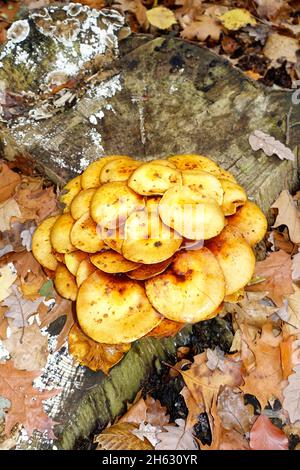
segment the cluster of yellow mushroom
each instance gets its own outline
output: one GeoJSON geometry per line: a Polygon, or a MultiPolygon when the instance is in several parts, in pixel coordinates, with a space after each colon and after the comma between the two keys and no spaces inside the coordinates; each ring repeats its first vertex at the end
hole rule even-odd
{"type": "Polygon", "coordinates": [[[215,317],[224,301],[234,298],[253,277],[255,258],[252,247],[264,237],[268,222],[261,210],[247,199],[246,192],[236,181],[233,175],[207,157],[193,154],[171,156],[164,160],[155,160],[145,163],[126,156],[108,156],[91,163],[83,173],[69,181],[59,198],[64,208],[62,214],[48,218],[41,223],[33,235],[33,254],[43,267],[55,271],[54,282],[59,295],[76,302],[77,319],[82,331],[96,342],[109,344],[130,343],[148,334],[164,320],[184,323],[193,323],[215,317]]]}

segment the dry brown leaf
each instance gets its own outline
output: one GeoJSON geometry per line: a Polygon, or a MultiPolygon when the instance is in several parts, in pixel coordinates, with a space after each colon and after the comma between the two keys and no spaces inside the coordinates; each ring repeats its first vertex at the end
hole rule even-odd
{"type": "Polygon", "coordinates": [[[286,330],[291,334],[297,334],[300,330],[300,288],[297,284],[293,284],[294,292],[293,294],[292,294],[287,297],[288,303],[288,311],[290,316],[288,324],[285,325],[286,330]]]}
{"type": "Polygon", "coordinates": [[[241,327],[244,334],[243,338],[251,350],[255,357],[256,367],[251,369],[250,373],[243,375],[244,383],[241,387],[244,393],[253,394],[259,401],[263,409],[267,405],[268,401],[275,397],[281,400],[282,392],[282,383],[283,377],[281,365],[280,348],[280,343],[282,339],[282,335],[274,336],[273,331],[273,327],[271,323],[266,323],[263,327],[261,337],[253,341],[249,336],[245,327],[241,327]]]}
{"type": "Polygon", "coordinates": [[[280,60],[286,60],[293,63],[297,63],[297,55],[296,53],[299,48],[299,43],[298,39],[276,33],[271,33],[268,38],[263,51],[264,55],[271,60],[272,64],[276,65],[276,64],[280,63],[280,60]]]}
{"type": "Polygon", "coordinates": [[[21,294],[19,290],[16,285],[11,286],[12,293],[4,300],[2,305],[6,306],[8,308],[5,314],[6,317],[13,319],[13,325],[18,328],[21,328],[28,325],[28,319],[33,315],[37,313],[39,306],[43,300],[42,296],[33,301],[24,298],[21,294]]]}
{"type": "Polygon", "coordinates": [[[236,314],[236,319],[238,323],[244,322],[252,326],[258,327],[258,328],[263,326],[271,315],[278,311],[278,307],[273,307],[261,301],[265,298],[265,292],[246,292],[244,298],[236,304],[228,304],[226,308],[228,312],[236,314]]]}
{"type": "Polygon", "coordinates": [[[233,359],[228,359],[224,362],[224,366],[222,371],[218,368],[212,371],[208,368],[206,362],[207,358],[206,353],[203,353],[194,357],[194,361],[188,371],[179,370],[188,388],[197,403],[203,396],[203,402],[205,405],[205,411],[209,414],[213,401],[218,393],[221,386],[228,385],[232,387],[238,386],[242,383],[241,366],[241,362],[237,362],[233,359]]]}
{"type": "Polygon", "coordinates": [[[8,297],[9,297],[12,292],[12,286],[14,282],[15,282],[17,278],[17,274],[14,266],[12,263],[8,263],[0,268],[0,302],[1,302],[8,297]]]}
{"type": "Polygon", "coordinates": [[[33,220],[37,223],[39,223],[44,219],[57,211],[57,200],[52,186],[44,189],[43,186],[43,181],[41,178],[33,177],[27,177],[23,176],[21,183],[16,190],[15,198],[19,206],[21,212],[20,221],[33,220]]]}
{"type": "Polygon", "coordinates": [[[146,422],[147,406],[144,399],[142,398],[141,398],[131,406],[130,407],[126,413],[119,419],[118,423],[129,423],[136,424],[138,427],[141,422],[146,422]]]}
{"type": "Polygon", "coordinates": [[[78,362],[94,371],[98,371],[100,370],[107,374],[111,368],[121,360],[126,352],[130,349],[131,344],[113,344],[115,345],[101,343],[97,343],[83,333],[77,324],[74,324],[69,334],[69,351],[78,362]]]}
{"type": "Polygon", "coordinates": [[[66,319],[64,325],[57,338],[57,342],[55,350],[59,350],[64,344],[74,323],[74,317],[72,305],[71,301],[64,299],[58,295],[56,295],[55,304],[50,311],[42,304],[38,311],[40,318],[41,324],[40,326],[41,328],[49,326],[50,324],[60,317],[66,316],[66,319]]]}
{"type": "Polygon", "coordinates": [[[290,255],[281,250],[272,253],[263,261],[261,261],[256,264],[255,275],[260,278],[265,279],[264,281],[248,286],[246,290],[253,291],[263,291],[267,292],[267,296],[280,308],[283,304],[284,298],[288,295],[293,293],[294,289],[292,283],[292,263],[290,255]]]}
{"type": "Polygon", "coordinates": [[[280,348],[281,364],[283,375],[283,379],[287,379],[289,375],[293,374],[292,373],[293,367],[292,359],[293,349],[293,341],[294,343],[296,337],[294,336],[289,336],[289,337],[283,340],[280,344],[280,348]]]}
{"type": "Polygon", "coordinates": [[[272,424],[271,420],[267,417],[263,415],[260,415],[255,422],[250,432],[250,448],[253,450],[288,450],[288,439],[284,432],[280,429],[272,424]]]}
{"type": "Polygon", "coordinates": [[[288,160],[295,161],[295,156],[291,150],[281,142],[275,139],[274,137],[259,130],[255,130],[249,137],[249,143],[252,149],[255,151],[262,149],[267,156],[270,156],[274,154],[278,156],[282,160],[288,160]]]}
{"type": "Polygon", "coordinates": [[[170,418],[168,414],[167,413],[167,408],[164,406],[162,406],[159,400],[156,400],[148,395],[147,396],[145,402],[147,407],[146,420],[147,423],[149,423],[154,426],[158,426],[161,427],[169,423],[170,418]]]}
{"type": "Polygon", "coordinates": [[[6,415],[5,426],[5,431],[8,435],[14,426],[18,423],[22,424],[30,437],[35,429],[42,432],[47,431],[49,438],[54,438],[53,427],[54,422],[48,417],[43,408],[43,401],[49,398],[56,396],[61,391],[56,389],[51,391],[45,390],[42,392],[32,387],[32,383],[35,378],[39,376],[39,372],[20,371],[13,367],[13,361],[10,360],[3,364],[0,363],[0,395],[10,400],[11,404],[9,411],[6,415]]]}
{"type": "Polygon", "coordinates": [[[48,341],[47,336],[41,334],[39,326],[36,323],[23,329],[19,329],[13,328],[10,337],[3,341],[4,348],[9,352],[14,364],[15,369],[33,371],[38,371],[44,367],[47,361],[48,353],[48,341]]]}
{"type": "Polygon", "coordinates": [[[297,253],[297,254],[293,256],[292,261],[292,277],[293,281],[300,281],[300,252],[297,253]]]}
{"type": "Polygon", "coordinates": [[[6,200],[13,196],[16,187],[19,183],[21,179],[19,175],[11,170],[5,163],[1,162],[0,163],[0,186],[1,190],[0,199],[0,203],[1,203],[6,200]]]}
{"type": "Polygon", "coordinates": [[[186,421],[186,429],[193,429],[194,425],[198,422],[199,416],[199,415],[205,411],[204,403],[200,401],[203,399],[200,395],[198,401],[196,401],[191,393],[187,387],[186,386],[181,390],[180,395],[182,395],[185,401],[185,403],[188,409],[188,415],[186,421]]]}
{"type": "Polygon", "coordinates": [[[255,3],[258,5],[257,12],[259,16],[266,17],[270,19],[274,18],[286,7],[286,3],[288,3],[284,0],[255,0],[255,3]]]}
{"type": "Polygon", "coordinates": [[[14,198],[12,198],[0,204],[0,232],[9,231],[11,228],[11,223],[13,218],[22,216],[21,215],[20,207],[14,198]]]}
{"type": "Polygon", "coordinates": [[[194,21],[188,25],[183,29],[180,34],[182,38],[190,40],[197,39],[200,41],[205,41],[210,38],[215,41],[219,40],[222,29],[221,24],[216,21],[215,19],[205,15],[203,15],[198,17],[196,21],[194,21]]]}
{"type": "Polygon", "coordinates": [[[131,423],[123,422],[125,423],[118,423],[109,427],[105,429],[102,433],[95,437],[94,442],[98,443],[97,450],[107,450],[111,451],[122,450],[152,450],[153,448],[148,440],[144,439],[144,441],[135,436],[135,435],[131,433],[139,428],[135,424],[131,423]]]}
{"type": "Polygon", "coordinates": [[[129,12],[134,14],[140,26],[141,26],[146,29],[147,29],[149,25],[147,17],[147,10],[145,6],[143,4],[141,0],[116,0],[116,3],[112,6],[124,13],[129,12]]]}
{"type": "Polygon", "coordinates": [[[254,410],[252,406],[244,404],[244,396],[239,392],[234,390],[230,387],[226,386],[220,393],[218,397],[217,406],[217,412],[221,419],[223,427],[228,430],[235,430],[239,433],[245,435],[249,431],[254,421],[254,410]]]}
{"type": "Polygon", "coordinates": [[[287,190],[283,190],[278,198],[275,202],[271,207],[278,209],[278,213],[273,227],[276,228],[282,225],[287,225],[289,232],[289,236],[292,242],[298,244],[300,243],[300,213],[297,208],[296,204],[292,197],[287,190]]]}
{"type": "Polygon", "coordinates": [[[300,420],[300,365],[294,366],[294,372],[290,375],[288,379],[288,383],[284,390],[283,395],[284,395],[283,408],[288,412],[290,420],[293,424],[300,420]]]}
{"type": "Polygon", "coordinates": [[[187,429],[184,419],[176,419],[175,422],[177,426],[170,425],[168,426],[164,426],[165,431],[158,434],[158,438],[160,442],[155,446],[155,450],[170,450],[174,451],[185,450],[197,450],[198,448],[192,433],[191,429],[187,429]]]}

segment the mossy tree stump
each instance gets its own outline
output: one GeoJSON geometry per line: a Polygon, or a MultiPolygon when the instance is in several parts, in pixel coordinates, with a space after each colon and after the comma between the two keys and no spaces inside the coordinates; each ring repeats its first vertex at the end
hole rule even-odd
{"type": "MultiPolygon", "coordinates": [[[[249,135],[257,128],[288,144],[298,155],[300,116],[300,106],[292,105],[292,91],[271,90],[249,79],[223,59],[203,47],[175,38],[156,38],[140,35],[124,36],[123,19],[115,12],[98,12],[79,5],[63,7],[53,7],[33,12],[19,24],[22,38],[13,29],[9,40],[0,53],[0,82],[4,103],[2,107],[1,146],[3,156],[11,161],[19,154],[24,155],[54,181],[60,183],[82,171],[88,163],[106,154],[127,154],[143,160],[163,157],[177,153],[199,153],[210,156],[225,168],[230,170],[247,190],[249,195],[266,211],[283,188],[294,189],[298,184],[297,161],[282,161],[275,157],[266,157],[263,152],[253,152],[248,142],[249,135]]],[[[49,400],[48,409],[58,423],[56,430],[59,446],[71,449],[77,437],[88,435],[97,419],[106,424],[121,412],[126,400],[132,399],[151,368],[155,357],[162,358],[175,351],[176,344],[184,344],[191,330],[187,328],[174,339],[159,341],[147,338],[136,343],[121,363],[114,368],[109,377],[72,365],[66,349],[53,356],[41,382],[47,386],[64,384],[65,389],[61,397],[49,400]]],[[[25,447],[47,447],[50,443],[37,434],[25,447]]]]}

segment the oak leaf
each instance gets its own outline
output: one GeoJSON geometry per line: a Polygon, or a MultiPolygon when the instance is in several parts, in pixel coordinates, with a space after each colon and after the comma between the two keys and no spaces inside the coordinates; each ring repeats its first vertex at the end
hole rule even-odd
{"type": "Polygon", "coordinates": [[[0,203],[1,203],[6,200],[13,196],[15,191],[16,186],[18,185],[21,179],[19,175],[11,170],[5,163],[1,162],[0,163],[0,186],[1,190],[0,199],[0,203]]]}
{"type": "Polygon", "coordinates": [[[133,13],[138,21],[139,25],[146,29],[149,25],[149,23],[147,17],[147,10],[145,6],[143,4],[141,0],[116,0],[115,4],[112,6],[124,13],[127,12],[133,13]]]}
{"type": "Polygon", "coordinates": [[[182,418],[175,420],[176,426],[171,425],[167,426],[164,426],[164,432],[159,433],[158,437],[160,442],[155,446],[155,450],[197,450],[198,448],[192,433],[191,429],[187,429],[185,422],[182,418]]]}
{"type": "Polygon", "coordinates": [[[281,142],[275,139],[274,137],[259,130],[255,130],[249,137],[249,143],[252,149],[255,151],[262,149],[267,156],[270,156],[274,154],[278,156],[282,160],[290,160],[295,161],[295,156],[291,150],[281,142]]]}
{"type": "Polygon", "coordinates": [[[294,292],[293,294],[292,294],[287,297],[288,305],[288,309],[289,315],[290,315],[288,324],[285,325],[286,330],[291,334],[297,334],[300,330],[300,288],[297,284],[293,284],[294,292]]]}
{"type": "Polygon", "coordinates": [[[296,204],[292,197],[287,190],[283,190],[278,198],[271,207],[278,209],[278,214],[275,221],[273,227],[276,228],[282,225],[287,225],[289,232],[289,236],[292,242],[297,244],[300,243],[300,213],[297,208],[296,204]]]}
{"type": "Polygon", "coordinates": [[[290,420],[293,423],[300,420],[300,365],[294,366],[294,373],[291,374],[288,379],[288,384],[285,388],[283,392],[284,398],[283,404],[283,408],[288,412],[290,420]]]}
{"type": "Polygon", "coordinates": [[[15,281],[17,278],[17,274],[15,269],[13,263],[8,263],[8,264],[0,268],[0,302],[7,298],[11,293],[12,291],[12,286],[15,281]]]}
{"type": "Polygon", "coordinates": [[[267,417],[263,415],[260,415],[255,422],[250,432],[250,448],[253,450],[288,450],[288,439],[284,432],[280,429],[272,424],[271,420],[267,417]]]}
{"type": "Polygon", "coordinates": [[[11,222],[12,218],[21,216],[21,213],[20,208],[18,204],[14,198],[11,198],[0,204],[0,232],[9,231],[11,228],[11,222]]]}
{"type": "Polygon", "coordinates": [[[186,421],[186,429],[193,429],[194,425],[197,424],[197,423],[199,419],[199,415],[205,411],[204,405],[201,401],[202,396],[201,398],[200,396],[198,401],[196,401],[191,393],[187,387],[186,386],[181,390],[180,395],[184,398],[186,406],[187,406],[188,410],[188,415],[186,421]]]}
{"type": "Polygon", "coordinates": [[[53,429],[54,422],[45,412],[43,408],[43,401],[55,396],[60,392],[60,390],[44,391],[41,392],[37,389],[33,388],[32,383],[34,379],[39,376],[39,372],[32,372],[16,370],[13,366],[13,362],[10,360],[5,363],[0,365],[0,395],[11,401],[11,407],[6,415],[5,428],[6,434],[9,434],[15,424],[19,423],[23,425],[30,437],[35,429],[42,432],[47,431],[49,438],[54,438],[53,429]]]}
{"type": "Polygon", "coordinates": [[[205,411],[209,413],[213,402],[218,393],[221,386],[229,385],[233,387],[238,386],[242,383],[241,367],[242,363],[233,359],[226,358],[223,364],[222,371],[218,368],[212,371],[207,366],[206,362],[207,358],[206,353],[203,353],[194,357],[194,361],[189,369],[185,371],[179,370],[188,388],[196,402],[202,399],[205,406],[205,411]]]}
{"type": "Polygon", "coordinates": [[[260,278],[265,279],[264,281],[248,286],[247,290],[252,291],[266,291],[269,298],[279,307],[283,306],[284,297],[295,292],[292,283],[292,263],[290,255],[281,250],[278,251],[272,252],[264,261],[257,262],[255,270],[255,275],[260,278]]]}
{"type": "Polygon", "coordinates": [[[239,392],[234,390],[230,387],[226,386],[220,393],[218,397],[217,406],[217,412],[221,419],[223,427],[228,430],[234,430],[245,435],[250,429],[253,423],[254,419],[254,410],[252,406],[244,404],[244,396],[239,392]]]}
{"type": "Polygon", "coordinates": [[[41,323],[40,327],[42,328],[47,327],[56,320],[61,317],[65,317],[64,325],[61,330],[57,337],[56,347],[55,350],[59,350],[64,344],[74,323],[73,302],[65,299],[64,299],[58,295],[55,296],[54,303],[50,309],[41,303],[38,311],[41,323]]]}
{"type": "Polygon", "coordinates": [[[102,433],[95,437],[94,442],[98,443],[97,450],[152,450],[153,448],[149,441],[145,440],[143,441],[136,436],[131,432],[138,429],[136,425],[132,423],[117,423],[105,429],[102,433]]]}
{"type": "Polygon", "coordinates": [[[21,294],[16,285],[12,286],[12,291],[11,295],[4,300],[3,303],[4,306],[9,307],[5,314],[7,318],[13,318],[13,325],[18,328],[24,327],[28,325],[28,320],[33,314],[37,313],[38,308],[40,304],[43,300],[43,298],[39,298],[33,301],[24,298],[21,294]]]}
{"type": "Polygon", "coordinates": [[[160,402],[151,397],[152,396],[147,395],[146,399],[140,397],[136,402],[132,404],[128,410],[121,418],[118,422],[120,423],[125,422],[133,423],[138,425],[143,422],[144,423],[151,424],[152,426],[161,427],[169,423],[170,416],[167,413],[166,407],[162,406],[160,402]]]}
{"type": "Polygon", "coordinates": [[[259,401],[263,409],[266,406],[269,400],[274,397],[280,399],[282,394],[282,385],[283,375],[281,366],[280,347],[280,343],[282,339],[282,335],[274,336],[273,331],[273,324],[267,323],[263,326],[261,336],[254,341],[247,335],[246,328],[240,327],[244,333],[243,338],[254,355],[255,359],[256,367],[251,370],[248,374],[244,374],[244,383],[241,387],[244,393],[255,395],[259,401]]]}
{"type": "Polygon", "coordinates": [[[292,277],[293,281],[300,281],[300,252],[299,252],[293,256],[292,261],[292,277]]]}
{"type": "Polygon", "coordinates": [[[180,34],[182,38],[190,40],[197,39],[200,41],[206,41],[209,37],[213,40],[218,41],[222,30],[221,24],[217,20],[206,15],[203,15],[196,18],[198,19],[187,25],[180,34]]]}
{"type": "Polygon", "coordinates": [[[4,348],[9,352],[14,364],[15,369],[33,371],[42,369],[46,365],[48,354],[48,342],[47,335],[42,335],[39,327],[36,323],[23,329],[12,329],[11,335],[3,341],[4,348]]]}
{"type": "Polygon", "coordinates": [[[271,19],[277,16],[284,7],[286,7],[286,1],[284,0],[255,0],[255,3],[258,5],[257,10],[258,15],[264,17],[271,19]]]}
{"type": "Polygon", "coordinates": [[[15,198],[19,206],[21,213],[20,217],[21,221],[34,220],[37,224],[57,210],[57,199],[54,193],[53,186],[43,189],[43,181],[41,178],[33,177],[27,177],[23,176],[22,181],[16,191],[15,198]]]}

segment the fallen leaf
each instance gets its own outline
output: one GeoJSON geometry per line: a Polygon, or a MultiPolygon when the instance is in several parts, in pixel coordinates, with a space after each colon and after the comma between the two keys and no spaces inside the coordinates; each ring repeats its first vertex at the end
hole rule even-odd
{"type": "Polygon", "coordinates": [[[283,375],[283,379],[287,379],[289,375],[293,374],[292,373],[293,366],[292,361],[293,347],[293,343],[295,339],[295,336],[289,336],[289,337],[283,340],[280,344],[280,348],[281,364],[283,375]]]}
{"type": "Polygon", "coordinates": [[[288,330],[290,334],[295,334],[300,331],[300,288],[297,284],[293,284],[294,291],[295,292],[287,297],[288,305],[288,311],[290,315],[289,322],[286,326],[285,324],[286,329],[288,330]]]}
{"type": "Polygon", "coordinates": [[[277,427],[273,425],[270,419],[263,415],[260,415],[255,422],[250,432],[250,448],[253,450],[288,450],[288,439],[284,432],[277,427]]]}
{"type": "Polygon", "coordinates": [[[238,323],[246,323],[249,325],[260,328],[267,322],[270,316],[279,311],[278,307],[274,307],[267,304],[265,297],[266,292],[245,292],[245,298],[241,300],[236,304],[226,304],[227,311],[236,315],[236,319],[238,323]]]}
{"type": "Polygon", "coordinates": [[[130,423],[138,425],[142,422],[146,422],[147,406],[144,399],[140,398],[137,402],[133,404],[123,416],[119,419],[118,423],[130,423]]]}
{"type": "Polygon", "coordinates": [[[267,156],[270,156],[274,154],[278,156],[282,160],[288,160],[295,161],[295,156],[291,150],[281,142],[277,140],[273,137],[259,130],[255,130],[249,137],[249,143],[252,149],[255,151],[262,149],[267,156]]]}
{"type": "Polygon", "coordinates": [[[159,442],[158,435],[161,431],[161,429],[150,424],[140,423],[137,429],[132,431],[133,436],[134,435],[143,441],[146,439],[146,441],[150,442],[150,443],[154,448],[159,442]]]}
{"type": "Polygon", "coordinates": [[[57,211],[57,199],[52,186],[47,188],[43,188],[43,179],[35,177],[23,176],[22,181],[16,191],[15,198],[19,206],[21,213],[20,217],[22,221],[33,220],[38,224],[44,219],[57,211]]]}
{"type": "Polygon", "coordinates": [[[6,200],[13,196],[15,191],[16,186],[20,183],[21,177],[16,173],[11,170],[5,163],[1,162],[0,163],[0,186],[1,190],[0,199],[0,203],[1,203],[6,200]]]}
{"type": "Polygon", "coordinates": [[[147,10],[145,6],[143,4],[141,0],[116,0],[116,3],[112,5],[117,9],[118,9],[124,13],[126,12],[130,12],[134,14],[140,26],[141,26],[146,29],[149,25],[147,17],[147,10]]]}
{"type": "Polygon", "coordinates": [[[19,206],[15,199],[12,198],[0,204],[0,232],[9,231],[11,227],[11,221],[13,217],[20,217],[21,215],[20,207],[19,206]]]}
{"type": "Polygon", "coordinates": [[[244,404],[244,396],[242,393],[235,391],[230,387],[226,386],[220,393],[218,397],[217,406],[217,412],[221,419],[223,427],[228,430],[232,430],[233,429],[240,433],[245,435],[248,431],[249,432],[254,420],[254,410],[252,406],[244,404]]]}
{"type": "Polygon", "coordinates": [[[300,213],[297,208],[296,204],[292,197],[287,190],[283,190],[278,198],[275,202],[271,207],[272,208],[278,209],[278,214],[275,221],[273,227],[276,228],[282,225],[287,226],[289,231],[289,236],[292,242],[299,244],[300,242],[300,213]]]}
{"type": "Polygon", "coordinates": [[[240,29],[248,25],[252,25],[252,26],[256,25],[256,21],[249,11],[243,8],[237,8],[228,11],[219,17],[220,20],[226,29],[235,31],[240,29]]]}
{"type": "Polygon", "coordinates": [[[265,280],[256,284],[251,285],[247,287],[247,290],[252,291],[263,291],[267,292],[267,296],[280,308],[283,304],[284,298],[288,295],[294,292],[292,281],[292,263],[290,255],[281,250],[272,253],[263,261],[257,262],[255,270],[255,275],[260,278],[265,280]]]}
{"type": "Polygon", "coordinates": [[[297,253],[297,254],[293,256],[292,261],[292,277],[293,281],[300,281],[300,252],[297,253]]]}
{"type": "Polygon", "coordinates": [[[146,11],[147,18],[149,22],[151,25],[163,30],[168,28],[177,23],[177,21],[173,12],[173,11],[163,6],[159,6],[153,8],[146,11]]]}
{"type": "Polygon", "coordinates": [[[38,293],[39,293],[40,296],[45,297],[46,300],[55,297],[54,288],[54,284],[52,279],[48,279],[48,280],[44,282],[44,283],[41,287],[38,293]]]}
{"type": "Polygon", "coordinates": [[[212,371],[208,368],[206,363],[207,357],[205,352],[194,357],[194,361],[189,369],[185,371],[179,370],[188,388],[197,403],[199,401],[199,397],[203,397],[203,401],[205,405],[205,410],[208,414],[214,399],[217,395],[221,386],[229,385],[233,387],[238,386],[242,383],[241,366],[241,362],[226,358],[222,372],[219,368],[212,371]]]}
{"type": "Polygon", "coordinates": [[[122,359],[124,355],[130,348],[131,344],[112,344],[97,343],[83,333],[77,324],[74,324],[69,334],[69,352],[78,362],[94,371],[101,371],[108,374],[109,370],[122,359]]]}
{"type": "Polygon", "coordinates": [[[180,395],[184,398],[186,406],[187,406],[188,410],[188,415],[186,421],[186,429],[191,429],[193,430],[194,425],[198,423],[199,415],[205,411],[204,405],[205,404],[201,403],[201,396],[197,402],[187,387],[186,386],[181,390],[180,395]]]}
{"type": "Polygon", "coordinates": [[[45,412],[43,408],[43,401],[55,396],[61,391],[55,390],[41,392],[37,389],[33,388],[32,383],[34,379],[39,376],[39,372],[32,372],[16,370],[13,366],[13,362],[10,360],[3,364],[0,363],[0,395],[6,398],[12,403],[8,413],[6,414],[5,429],[6,434],[9,434],[14,426],[18,423],[22,424],[30,437],[35,429],[42,432],[47,431],[49,438],[54,438],[53,429],[54,422],[45,412]]]}
{"type": "Polygon", "coordinates": [[[146,422],[149,423],[154,426],[159,426],[161,427],[169,423],[170,417],[167,413],[167,409],[166,407],[161,405],[160,401],[155,399],[148,395],[147,396],[145,401],[146,407],[147,405],[146,418],[146,422]]]}
{"type": "Polygon", "coordinates": [[[217,347],[213,349],[207,348],[206,352],[207,356],[207,360],[206,364],[209,369],[213,371],[218,367],[221,371],[226,368],[226,365],[224,359],[224,352],[218,347],[217,347]]]}
{"type": "Polygon", "coordinates": [[[17,278],[17,273],[13,263],[8,263],[8,264],[0,268],[0,302],[1,302],[5,299],[11,295],[12,289],[11,287],[17,278]]]}
{"type": "Polygon", "coordinates": [[[3,341],[4,348],[9,352],[14,364],[15,368],[20,370],[37,371],[43,368],[47,362],[48,352],[48,342],[47,335],[42,335],[39,327],[36,323],[23,329],[13,329],[10,337],[3,341]]]}
{"type": "Polygon", "coordinates": [[[283,392],[284,397],[283,404],[283,408],[288,412],[289,416],[291,422],[294,423],[300,420],[300,365],[294,366],[294,372],[288,378],[288,383],[283,392]]]}
{"type": "Polygon", "coordinates": [[[153,448],[151,444],[146,440],[143,441],[133,434],[132,432],[138,429],[136,425],[132,423],[118,423],[107,428],[100,434],[94,438],[94,442],[98,443],[97,450],[110,450],[108,451],[117,450],[152,450],[153,448]]]}
{"type": "Polygon", "coordinates": [[[176,419],[175,422],[177,426],[164,426],[164,432],[162,432],[158,435],[159,443],[155,446],[155,450],[178,450],[199,450],[192,433],[190,429],[186,429],[185,421],[182,419],[176,419]]]}
{"type": "Polygon", "coordinates": [[[24,298],[21,294],[17,286],[12,286],[12,293],[3,302],[4,306],[9,307],[5,314],[7,318],[13,318],[13,326],[20,328],[24,327],[28,325],[28,320],[33,314],[37,313],[38,308],[40,304],[43,300],[43,298],[39,298],[33,301],[24,298]]]}
{"type": "MultiPolygon", "coordinates": [[[[71,301],[64,299],[56,294],[54,304],[50,310],[46,308],[41,311],[41,308],[39,308],[39,315],[41,323],[40,327],[43,328],[48,326],[52,323],[57,319],[64,316],[66,319],[63,327],[58,336],[55,351],[59,350],[64,344],[74,323],[74,317],[72,305],[74,304],[71,301]]],[[[40,304],[40,307],[45,307],[45,304],[40,304]]]]}
{"type": "Polygon", "coordinates": [[[275,18],[286,5],[286,1],[284,0],[255,0],[255,3],[258,5],[257,12],[259,16],[266,17],[270,19],[275,18]]]}
{"type": "Polygon", "coordinates": [[[182,38],[190,40],[197,39],[200,41],[205,41],[210,38],[211,39],[217,41],[219,40],[222,29],[221,24],[216,21],[215,19],[205,15],[203,15],[199,17],[198,16],[197,20],[188,25],[182,30],[180,34],[182,38]]]}
{"type": "Polygon", "coordinates": [[[243,338],[254,355],[255,359],[256,367],[252,369],[249,373],[243,375],[244,383],[241,388],[245,394],[253,394],[258,400],[262,408],[266,406],[269,400],[274,397],[280,399],[282,394],[282,383],[283,377],[281,365],[280,347],[280,343],[282,339],[282,335],[274,336],[273,331],[273,325],[268,323],[263,326],[261,336],[254,341],[250,339],[244,327],[240,327],[244,333],[243,338]]]}
{"type": "MultiPolygon", "coordinates": [[[[263,50],[264,55],[271,60],[274,65],[279,64],[281,59],[283,59],[293,63],[297,63],[297,55],[296,53],[299,48],[299,43],[298,39],[272,32],[269,36],[263,50]]],[[[291,157],[287,159],[292,159],[291,157]]]]}

